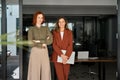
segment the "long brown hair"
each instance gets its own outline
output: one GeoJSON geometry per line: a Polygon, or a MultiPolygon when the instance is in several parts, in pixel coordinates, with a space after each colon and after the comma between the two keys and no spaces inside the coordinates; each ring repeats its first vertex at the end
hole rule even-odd
{"type": "Polygon", "coordinates": [[[37,20],[37,16],[40,14],[44,15],[43,16],[43,22],[42,22],[43,24],[45,20],[45,16],[43,12],[39,11],[35,13],[33,17],[33,21],[32,24],[35,25],[36,25],[37,20]]]}
{"type": "Polygon", "coordinates": [[[55,25],[55,31],[59,31],[59,21],[60,19],[64,19],[65,21],[65,29],[68,29],[68,25],[67,27],[68,22],[66,18],[64,17],[59,17],[57,20],[56,24],[55,25]]]}

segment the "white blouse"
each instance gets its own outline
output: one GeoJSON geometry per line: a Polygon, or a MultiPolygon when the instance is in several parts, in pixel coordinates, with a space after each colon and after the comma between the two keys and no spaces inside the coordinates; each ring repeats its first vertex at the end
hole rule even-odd
{"type": "Polygon", "coordinates": [[[63,39],[64,32],[60,32],[61,37],[62,41],[63,39]]]}

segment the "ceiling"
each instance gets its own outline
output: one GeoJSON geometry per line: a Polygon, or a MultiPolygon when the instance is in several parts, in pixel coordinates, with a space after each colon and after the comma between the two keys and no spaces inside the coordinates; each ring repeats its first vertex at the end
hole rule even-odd
{"type": "Polygon", "coordinates": [[[117,10],[116,6],[91,6],[90,5],[88,6],[89,5],[85,6],[78,5],[80,6],[76,5],[23,5],[23,14],[32,14],[37,11],[41,11],[45,13],[47,15],[53,16],[57,15],[55,16],[59,15],[63,15],[74,16],[85,16],[83,15],[88,16],[90,16],[93,15],[91,16],[95,15],[93,16],[100,15],[115,15],[117,14],[117,10]]]}

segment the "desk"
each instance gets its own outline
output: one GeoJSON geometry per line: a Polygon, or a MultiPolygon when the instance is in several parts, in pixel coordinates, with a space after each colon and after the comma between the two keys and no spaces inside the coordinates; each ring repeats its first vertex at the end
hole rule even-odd
{"type": "Polygon", "coordinates": [[[106,78],[106,74],[105,69],[106,71],[105,66],[106,61],[107,62],[111,62],[109,63],[113,62],[117,62],[118,61],[114,58],[102,57],[104,58],[100,57],[102,58],[95,58],[97,59],[92,58],[88,59],[75,59],[75,62],[94,62],[99,63],[98,66],[99,77],[98,75],[99,79],[100,80],[105,80],[106,78]]]}

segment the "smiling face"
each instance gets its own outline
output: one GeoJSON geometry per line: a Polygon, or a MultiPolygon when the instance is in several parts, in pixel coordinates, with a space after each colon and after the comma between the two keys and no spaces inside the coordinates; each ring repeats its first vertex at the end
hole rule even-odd
{"type": "Polygon", "coordinates": [[[60,18],[58,22],[59,28],[65,28],[66,23],[64,19],[65,18],[60,18]]]}
{"type": "Polygon", "coordinates": [[[38,14],[36,20],[37,18],[36,23],[37,24],[42,24],[44,20],[44,18],[42,14],[38,14]]]}
{"type": "Polygon", "coordinates": [[[40,24],[42,24],[45,20],[45,15],[41,12],[39,11],[35,13],[33,17],[33,25],[40,24]]]}
{"type": "Polygon", "coordinates": [[[68,22],[66,18],[64,17],[59,17],[56,23],[56,27],[55,30],[58,31],[60,31],[58,30],[65,28],[63,29],[68,29],[68,25],[67,27],[68,22]]]}

